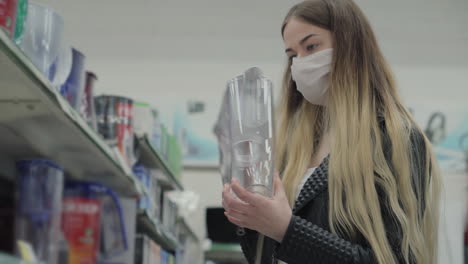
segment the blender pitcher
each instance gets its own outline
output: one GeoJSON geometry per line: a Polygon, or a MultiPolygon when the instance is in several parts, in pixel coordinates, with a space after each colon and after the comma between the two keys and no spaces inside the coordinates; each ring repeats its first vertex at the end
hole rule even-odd
{"type": "Polygon", "coordinates": [[[273,196],[274,157],[273,153],[274,143],[273,102],[273,90],[271,81],[264,77],[263,74],[259,68],[254,67],[249,69],[242,75],[235,78],[228,82],[227,88],[228,92],[228,106],[226,106],[229,113],[229,130],[231,154],[231,178],[237,178],[242,186],[251,192],[260,194],[269,197],[273,196]]]}

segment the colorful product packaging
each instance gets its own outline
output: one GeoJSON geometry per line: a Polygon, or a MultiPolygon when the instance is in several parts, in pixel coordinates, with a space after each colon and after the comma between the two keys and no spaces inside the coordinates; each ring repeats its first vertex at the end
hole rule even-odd
{"type": "Polygon", "coordinates": [[[63,201],[64,205],[63,218],[63,228],[67,240],[69,244],[69,264],[77,264],[82,263],[95,264],[98,256],[100,239],[100,216],[101,208],[99,200],[77,197],[65,197],[63,201]]]}
{"type": "Polygon", "coordinates": [[[97,264],[98,256],[109,258],[125,253],[128,249],[127,234],[125,226],[125,218],[120,200],[114,192],[108,188],[100,184],[87,182],[70,182],[66,183],[64,199],[64,211],[62,217],[62,230],[69,244],[70,251],[68,264],[97,264]]]}
{"type": "Polygon", "coordinates": [[[153,126],[154,121],[154,117],[150,105],[145,103],[140,102],[136,102],[134,105],[134,128],[135,134],[139,137],[147,136],[150,138],[153,134],[154,124],[153,126]]]}
{"type": "Polygon", "coordinates": [[[17,44],[21,42],[25,27],[27,17],[28,9],[28,0],[17,0],[17,9],[15,27],[14,39],[17,44]]]}
{"type": "Polygon", "coordinates": [[[129,166],[132,166],[135,160],[134,153],[133,121],[133,101],[129,98],[113,96],[100,96],[95,98],[95,102],[98,130],[99,132],[110,145],[117,147],[129,166]]]}
{"type": "Polygon", "coordinates": [[[18,5],[17,0],[0,0],[0,27],[3,27],[9,33],[10,37],[14,37],[16,20],[17,11],[18,5]]]}

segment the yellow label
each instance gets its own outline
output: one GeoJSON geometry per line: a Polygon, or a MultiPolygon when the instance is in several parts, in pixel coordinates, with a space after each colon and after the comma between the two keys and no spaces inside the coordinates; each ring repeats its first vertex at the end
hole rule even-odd
{"type": "Polygon", "coordinates": [[[37,263],[37,259],[33,249],[31,245],[27,242],[26,241],[18,240],[17,243],[20,253],[22,258],[26,263],[31,264],[37,263]]]}

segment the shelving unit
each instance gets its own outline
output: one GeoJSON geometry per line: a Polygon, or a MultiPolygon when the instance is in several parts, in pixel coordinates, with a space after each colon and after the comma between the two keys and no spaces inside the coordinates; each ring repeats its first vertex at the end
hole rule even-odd
{"type": "Polygon", "coordinates": [[[72,179],[95,181],[110,187],[123,196],[133,197],[138,196],[143,192],[141,186],[129,168],[120,162],[114,151],[92,130],[75,110],[58,94],[50,83],[22,52],[8,37],[4,31],[0,29],[0,135],[0,147],[2,154],[12,160],[31,158],[45,158],[55,161],[65,168],[66,176],[72,179]]]}
{"type": "Polygon", "coordinates": [[[200,239],[189,224],[187,220],[186,219],[181,217],[181,218],[178,219],[178,223],[185,232],[186,233],[195,241],[198,243],[200,243],[200,239]]]}
{"type": "Polygon", "coordinates": [[[138,214],[138,219],[137,230],[138,232],[146,234],[157,243],[167,250],[175,252],[180,246],[174,235],[170,234],[161,224],[150,217],[146,211],[140,210],[138,214]]]}
{"type": "MultiPolygon", "coordinates": [[[[120,157],[85,121],[54,88],[51,84],[10,39],[4,31],[0,28],[0,153],[0,177],[14,177],[15,173],[14,161],[31,158],[42,158],[55,161],[65,169],[65,175],[69,179],[98,182],[111,188],[123,197],[140,197],[149,193],[120,157]]],[[[158,181],[165,190],[177,190],[182,191],[183,187],[179,178],[162,156],[152,145],[148,137],[142,137],[137,140],[141,152],[140,160],[147,168],[157,168],[161,170],[163,178],[158,181]]],[[[137,214],[137,231],[148,236],[165,249],[173,253],[182,247],[179,239],[169,232],[161,223],[150,217],[146,211],[140,210],[137,214]]],[[[184,236],[188,236],[200,244],[200,240],[185,219],[179,218],[178,223],[184,236]]]]}
{"type": "Polygon", "coordinates": [[[141,152],[140,160],[146,167],[151,168],[156,168],[161,169],[166,179],[160,179],[160,182],[164,185],[169,189],[176,190],[183,190],[183,187],[178,178],[175,174],[170,168],[166,161],[162,157],[162,156],[153,146],[151,142],[147,136],[145,136],[138,139],[139,144],[141,152]]]}

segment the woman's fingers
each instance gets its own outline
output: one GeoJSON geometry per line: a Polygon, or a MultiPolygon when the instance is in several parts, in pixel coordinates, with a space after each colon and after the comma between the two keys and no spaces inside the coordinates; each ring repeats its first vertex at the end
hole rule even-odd
{"type": "Polygon", "coordinates": [[[223,206],[226,211],[237,210],[235,211],[247,213],[251,211],[253,207],[249,204],[236,198],[231,192],[228,188],[223,193],[223,206]]]}
{"type": "Polygon", "coordinates": [[[243,201],[255,207],[259,204],[262,198],[262,197],[256,194],[254,194],[248,191],[244,188],[240,186],[236,180],[233,180],[231,187],[235,194],[243,201]]]}
{"type": "Polygon", "coordinates": [[[226,212],[224,213],[226,217],[227,217],[230,222],[240,227],[246,227],[245,224],[245,222],[241,220],[230,215],[230,214],[226,212]]]}
{"type": "Polygon", "coordinates": [[[228,215],[233,217],[241,221],[245,221],[248,217],[246,213],[237,211],[235,210],[231,210],[225,213],[229,214],[228,215]]]}

